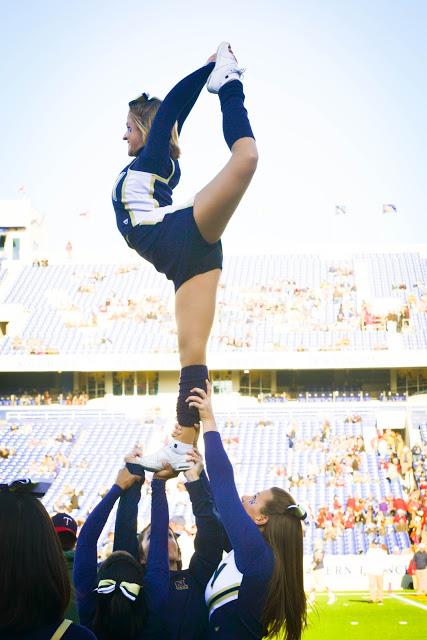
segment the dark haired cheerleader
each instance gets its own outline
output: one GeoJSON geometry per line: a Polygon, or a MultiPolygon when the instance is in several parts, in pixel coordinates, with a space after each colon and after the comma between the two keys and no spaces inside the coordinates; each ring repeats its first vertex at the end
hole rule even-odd
{"type": "Polygon", "coordinates": [[[145,572],[138,561],[128,552],[123,550],[114,552],[97,568],[97,542],[116,500],[135,482],[140,482],[141,478],[131,474],[127,469],[121,469],[113,486],[88,517],[79,535],[76,549],[73,575],[80,621],[95,632],[98,640],[130,640],[155,639],[163,637],[164,625],[163,611],[168,599],[169,573],[167,550],[168,508],[165,491],[165,480],[154,477],[152,483],[152,539],[145,572]]]}
{"type": "Polygon", "coordinates": [[[240,70],[229,43],[223,42],[207,64],[183,79],[173,88],[162,102],[145,94],[130,103],[124,139],[128,142],[128,155],[135,158],[118,176],[112,193],[118,227],[129,246],[154,265],[157,270],[173,281],[176,293],[175,304],[181,371],[177,409],[178,424],[184,428],[181,436],[155,454],[145,456],[138,460],[146,469],[159,470],[165,460],[176,470],[188,469],[186,454],[191,447],[195,436],[194,426],[199,420],[197,410],[187,407],[185,400],[191,388],[204,386],[207,377],[206,348],[214,317],[217,288],[222,266],[221,236],[245,192],[256,170],[258,155],[254,138],[244,105],[244,96],[240,70]],[[231,151],[231,158],[218,175],[189,202],[180,206],[172,206],[172,192],[180,179],[178,136],[185,120],[206,82],[209,92],[218,94],[222,111],[224,138],[231,151]]]}
{"type": "Polygon", "coordinates": [[[51,638],[66,640],[97,640],[91,631],[64,618],[64,614],[69,603],[71,588],[67,567],[60,542],[48,513],[40,500],[49,488],[51,483],[33,482],[28,479],[20,479],[7,484],[0,482],[0,639],[5,640],[44,640],[51,638]]]}
{"type": "MultiPolygon", "coordinates": [[[[170,640],[204,640],[208,634],[208,612],[204,597],[206,585],[222,556],[224,537],[223,527],[214,513],[214,507],[207,477],[203,469],[203,462],[199,453],[194,451],[188,455],[193,464],[190,469],[185,472],[186,486],[191,502],[197,528],[194,544],[194,553],[187,568],[183,570],[180,550],[176,536],[169,526],[168,548],[169,558],[169,573],[170,577],[168,601],[164,609],[164,618],[165,622],[164,637],[170,640]]],[[[141,483],[135,483],[121,496],[117,512],[114,539],[114,548],[127,550],[145,566],[151,546],[151,526],[149,523],[137,537],[137,523],[138,505],[141,494],[141,483]]]]}

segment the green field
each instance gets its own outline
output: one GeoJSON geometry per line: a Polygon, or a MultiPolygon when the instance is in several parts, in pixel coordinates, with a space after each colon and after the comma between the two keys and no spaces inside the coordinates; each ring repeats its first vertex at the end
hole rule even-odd
{"type": "Polygon", "coordinates": [[[309,626],[302,639],[304,640],[427,640],[427,598],[401,592],[394,594],[385,594],[383,605],[370,603],[366,592],[338,595],[335,603],[327,606],[327,595],[317,594],[315,606],[309,609],[309,626]]]}

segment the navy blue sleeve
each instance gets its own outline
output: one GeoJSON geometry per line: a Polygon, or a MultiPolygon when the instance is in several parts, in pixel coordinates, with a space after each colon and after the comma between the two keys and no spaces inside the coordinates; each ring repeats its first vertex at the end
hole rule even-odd
{"type": "Polygon", "coordinates": [[[231,551],[232,547],[225,529],[222,522],[218,509],[216,507],[209,482],[209,481],[204,468],[200,476],[200,479],[203,483],[205,489],[211,498],[213,502],[213,512],[215,516],[218,520],[221,526],[223,540],[222,545],[223,550],[227,553],[231,551]]]}
{"type": "Polygon", "coordinates": [[[144,147],[140,153],[135,164],[132,169],[154,173],[166,178],[171,174],[170,144],[171,133],[176,121],[180,128],[191,110],[215,65],[211,62],[206,64],[181,80],[171,89],[162,102],[153,121],[144,147]]]}
{"type": "Polygon", "coordinates": [[[137,532],[137,526],[138,506],[141,495],[141,483],[136,481],[130,488],[123,492],[120,498],[116,516],[114,538],[114,544],[113,551],[123,550],[129,552],[135,559],[139,560],[137,532]]]}
{"type": "Polygon", "coordinates": [[[96,595],[93,591],[96,585],[97,571],[97,542],[116,500],[121,496],[122,488],[115,484],[89,515],[79,534],[77,542],[73,568],[73,580],[76,592],[77,603],[80,621],[84,626],[92,623],[96,602],[96,595]]]}
{"type": "Polygon", "coordinates": [[[181,112],[178,118],[177,123],[178,131],[178,135],[180,134],[183,126],[186,119],[190,113],[200,94],[205,84],[202,84],[198,90],[197,90],[181,112]]]}
{"type": "Polygon", "coordinates": [[[214,513],[214,507],[213,500],[210,493],[206,490],[205,481],[200,478],[199,480],[186,483],[186,487],[189,494],[192,505],[193,513],[196,520],[197,531],[194,543],[195,550],[190,562],[189,571],[204,589],[209,579],[221,560],[223,547],[223,527],[221,523],[214,513]]]}
{"type": "Polygon", "coordinates": [[[152,490],[151,519],[150,542],[144,580],[144,585],[146,590],[147,602],[150,613],[164,613],[164,608],[168,602],[169,586],[168,532],[169,518],[168,504],[166,499],[165,484],[164,480],[153,479],[151,484],[152,490]]]}
{"type": "Polygon", "coordinates": [[[243,507],[235,485],[233,469],[225,450],[219,433],[215,431],[211,431],[204,434],[206,462],[213,496],[224,526],[235,554],[236,566],[243,573],[248,573],[263,566],[265,554],[271,555],[271,550],[266,543],[261,533],[256,525],[248,515],[243,507]]]}

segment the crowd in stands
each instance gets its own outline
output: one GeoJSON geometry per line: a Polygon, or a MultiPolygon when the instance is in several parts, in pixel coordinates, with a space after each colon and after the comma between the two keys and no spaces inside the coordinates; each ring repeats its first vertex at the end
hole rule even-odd
{"type": "Polygon", "coordinates": [[[414,445],[412,449],[412,460],[415,480],[419,488],[422,492],[427,493],[427,437],[424,441],[414,445]]]}
{"type": "MultiPolygon", "coordinates": [[[[418,490],[408,493],[408,499],[386,496],[380,502],[373,498],[349,498],[344,506],[335,495],[332,507],[326,505],[318,510],[315,519],[316,527],[322,530],[324,540],[336,540],[346,530],[364,526],[364,533],[370,537],[379,536],[385,537],[388,527],[392,527],[396,533],[408,533],[412,544],[418,544],[427,534],[426,524],[427,514],[427,496],[418,490]]],[[[393,547],[393,553],[400,553],[399,547],[393,547]]]]}
{"type": "Polygon", "coordinates": [[[361,310],[361,325],[364,330],[383,330],[395,333],[399,333],[410,329],[410,307],[406,304],[400,307],[399,309],[391,311],[386,314],[377,314],[372,311],[371,306],[363,302],[361,310]]]}
{"type": "MultiPolygon", "coordinates": [[[[406,348],[420,348],[419,339],[425,345],[427,333],[427,288],[421,277],[423,266],[419,255],[407,261],[407,257],[363,256],[375,266],[364,300],[358,284],[357,258],[333,262],[305,256],[278,256],[271,258],[271,265],[266,258],[255,261],[255,271],[245,258],[233,258],[225,265],[223,278],[218,291],[217,312],[210,343],[210,350],[302,351],[385,350],[392,348],[391,334],[398,334],[406,348]],[[380,309],[376,303],[376,298],[390,301],[380,309]]],[[[37,270],[26,268],[17,277],[16,285],[3,302],[21,304],[31,312],[26,329],[15,334],[8,331],[0,348],[5,353],[23,353],[37,355],[53,355],[66,353],[75,346],[74,333],[83,334],[85,348],[91,351],[128,349],[127,342],[123,342],[123,331],[136,331],[139,337],[138,346],[142,351],[171,353],[177,350],[171,291],[156,274],[148,273],[143,265],[132,265],[80,267],[71,264],[46,266],[51,272],[52,290],[47,292],[41,289],[43,279],[37,270]],[[50,312],[49,321],[52,331],[45,333],[47,308],[50,312]],[[150,330],[152,322],[156,322],[155,339],[150,330]]]]}
{"type": "MultiPolygon", "coordinates": [[[[421,541],[427,525],[427,443],[422,442],[413,446],[412,451],[405,443],[400,433],[388,429],[367,442],[363,431],[351,431],[355,427],[362,429],[362,414],[349,413],[342,423],[350,428],[349,433],[337,433],[328,418],[323,420],[318,431],[309,436],[300,434],[297,423],[291,423],[287,430],[288,464],[275,463],[271,469],[272,477],[284,482],[291,492],[322,486],[334,494],[333,502],[317,505],[316,510],[311,509],[310,515],[325,541],[339,539],[346,530],[362,526],[364,535],[385,535],[390,526],[398,533],[407,533],[414,544],[421,541]],[[367,451],[375,452],[379,472],[391,488],[380,497],[370,494],[372,479],[369,469],[363,461],[367,451]],[[295,462],[299,456],[304,456],[303,472],[295,462]],[[397,481],[403,494],[393,494],[397,481]],[[349,482],[353,488],[353,494],[345,496],[349,482]]],[[[31,475],[41,477],[62,477],[64,470],[90,470],[93,461],[87,456],[80,456],[76,461],[70,454],[70,447],[79,439],[71,429],[58,430],[48,438],[40,439],[31,424],[17,424],[10,425],[11,431],[28,436],[27,448],[48,452],[33,460],[26,471],[31,475]]],[[[54,510],[74,515],[80,525],[84,520],[87,497],[80,486],[64,481],[62,491],[55,497],[54,510]]],[[[240,430],[233,428],[234,420],[230,417],[224,421],[223,441],[236,465],[236,474],[242,461],[235,455],[235,449],[240,446],[240,430]]],[[[185,511],[188,502],[183,485],[170,483],[168,490],[170,498],[177,508],[185,511]]],[[[15,446],[0,447],[0,462],[20,455],[15,446]]],[[[257,423],[260,430],[274,427],[274,420],[263,418],[257,423]]],[[[194,536],[193,521],[184,522],[189,537],[194,536]]],[[[100,496],[106,488],[98,487],[100,496]]],[[[107,535],[106,550],[109,544],[107,535]]]]}
{"type": "Polygon", "coordinates": [[[76,393],[60,393],[47,390],[42,393],[34,389],[32,392],[25,391],[21,393],[17,392],[9,395],[4,395],[0,396],[0,405],[11,406],[46,406],[56,404],[66,406],[86,405],[89,399],[88,394],[83,391],[76,393]]]}
{"type": "MultiPolygon", "coordinates": [[[[321,390],[313,390],[298,394],[296,398],[299,402],[333,402],[364,401],[369,402],[375,399],[384,402],[393,402],[406,400],[408,394],[400,392],[380,391],[370,393],[355,389],[340,391],[332,391],[323,389],[321,390]]],[[[295,398],[290,392],[274,393],[260,393],[257,397],[259,402],[268,402],[275,403],[286,402],[295,398]]]]}
{"type": "MultiPolygon", "coordinates": [[[[388,527],[392,527],[397,533],[408,533],[412,544],[418,544],[426,539],[427,533],[427,506],[426,461],[427,445],[415,445],[412,450],[405,444],[402,435],[388,428],[383,434],[379,434],[375,444],[379,466],[388,482],[398,479],[405,491],[404,496],[384,495],[380,501],[372,496],[365,498],[349,497],[344,505],[335,494],[332,506],[325,505],[320,508],[315,516],[316,527],[322,530],[325,540],[335,540],[347,529],[363,526],[366,534],[373,536],[385,536],[388,527]]],[[[365,445],[361,436],[345,439],[344,447],[347,452],[343,457],[332,456],[323,468],[312,467],[311,472],[311,481],[316,483],[319,473],[325,474],[326,481],[337,487],[344,483],[343,475],[349,474],[355,483],[369,482],[369,475],[364,477],[359,471],[358,453],[365,450],[365,445]]],[[[332,454],[335,447],[343,444],[333,440],[329,450],[332,454]]],[[[308,446],[315,449],[320,440],[316,439],[308,446]]],[[[306,482],[306,479],[298,479],[297,487],[299,482],[306,482]]]]}
{"type": "MultiPolygon", "coordinates": [[[[386,391],[380,391],[369,393],[364,393],[353,389],[352,391],[314,391],[296,394],[288,392],[276,393],[261,393],[257,394],[258,403],[284,403],[295,399],[301,402],[343,402],[354,401],[369,402],[373,400],[388,402],[405,401],[408,396],[404,393],[393,393],[386,391]]],[[[90,398],[86,391],[60,393],[53,389],[41,392],[37,390],[28,391],[0,395],[0,406],[33,406],[58,405],[67,406],[86,405],[90,398]]]]}

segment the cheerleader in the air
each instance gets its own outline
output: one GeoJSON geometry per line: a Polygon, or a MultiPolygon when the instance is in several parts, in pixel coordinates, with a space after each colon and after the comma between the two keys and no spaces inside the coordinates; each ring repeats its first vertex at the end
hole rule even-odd
{"type": "Polygon", "coordinates": [[[199,417],[196,408],[189,408],[185,401],[193,387],[204,388],[208,372],[206,365],[206,348],[215,313],[216,293],[222,266],[221,236],[254,175],[258,157],[256,145],[245,107],[240,68],[229,44],[223,41],[207,64],[181,80],[168,94],[162,102],[145,94],[130,102],[124,139],[128,144],[128,155],[134,158],[118,177],[112,192],[118,227],[129,246],[154,265],[157,270],[173,281],[175,288],[175,308],[181,369],[177,407],[177,423],[184,428],[182,434],[156,453],[138,458],[137,462],[154,471],[162,468],[162,462],[168,462],[176,471],[189,468],[186,454],[192,446],[199,417]],[[191,201],[177,206],[172,204],[172,192],[180,178],[178,137],[184,122],[206,82],[209,93],[218,93],[222,112],[224,138],[231,151],[231,158],[217,176],[197,193],[191,201]]]}

